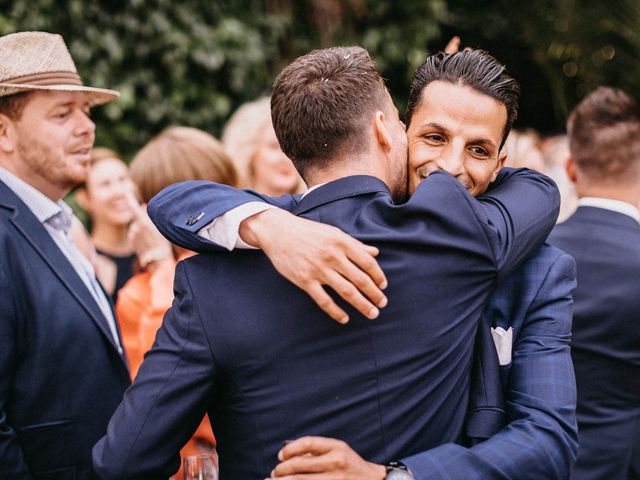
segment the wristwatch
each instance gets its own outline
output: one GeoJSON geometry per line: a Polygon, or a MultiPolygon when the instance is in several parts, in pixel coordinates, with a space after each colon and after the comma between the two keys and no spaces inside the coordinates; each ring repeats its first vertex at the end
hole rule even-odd
{"type": "Polygon", "coordinates": [[[406,466],[397,462],[391,462],[384,466],[387,473],[384,480],[415,480],[415,478],[408,470],[406,466]]]}

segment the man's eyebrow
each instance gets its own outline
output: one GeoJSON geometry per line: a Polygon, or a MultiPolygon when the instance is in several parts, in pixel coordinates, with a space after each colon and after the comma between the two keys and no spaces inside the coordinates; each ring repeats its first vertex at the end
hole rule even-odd
{"type": "Polygon", "coordinates": [[[470,141],[469,143],[476,144],[478,144],[490,146],[495,148],[497,145],[491,139],[485,138],[478,138],[470,141]]]}
{"type": "MultiPolygon", "coordinates": [[[[49,109],[63,108],[65,107],[72,108],[77,104],[74,100],[61,100],[61,101],[53,103],[49,109]]],[[[82,102],[79,106],[82,108],[91,108],[91,104],[87,101],[88,102],[82,102]]]]}
{"type": "Polygon", "coordinates": [[[74,102],[72,101],[67,101],[62,100],[52,103],[52,108],[59,107],[64,107],[73,105],[74,102]]]}
{"type": "Polygon", "coordinates": [[[427,128],[431,128],[447,132],[449,131],[446,127],[436,122],[430,122],[422,124],[421,124],[419,128],[422,129],[427,128]]]}
{"type": "MultiPolygon", "coordinates": [[[[432,128],[438,130],[448,133],[450,131],[446,127],[436,122],[429,122],[427,123],[421,124],[419,128],[420,130],[428,128],[432,128]]],[[[492,140],[488,138],[479,137],[471,140],[468,143],[484,145],[493,147],[497,147],[496,143],[492,141],[492,140]]]]}

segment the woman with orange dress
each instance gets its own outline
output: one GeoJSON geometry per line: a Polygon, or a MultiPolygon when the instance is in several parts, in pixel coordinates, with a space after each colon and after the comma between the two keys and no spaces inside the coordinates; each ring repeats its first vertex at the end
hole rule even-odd
{"type": "MultiPolygon", "coordinates": [[[[176,263],[194,253],[169,244],[155,228],[146,214],[146,210],[131,198],[134,219],[130,226],[129,235],[135,250],[140,253],[139,262],[143,270],[132,277],[120,291],[116,308],[116,314],[119,322],[132,377],[136,375],[145,354],[151,347],[166,311],[171,305],[173,298],[173,280],[176,263]]],[[[177,182],[189,180],[209,180],[236,186],[237,180],[235,168],[220,143],[215,138],[203,131],[186,127],[170,127],[151,140],[133,159],[130,166],[130,174],[139,191],[142,201],[146,203],[163,188],[177,182]]],[[[215,454],[215,441],[208,418],[205,417],[193,437],[181,451],[181,457],[198,454],[215,454]]]]}

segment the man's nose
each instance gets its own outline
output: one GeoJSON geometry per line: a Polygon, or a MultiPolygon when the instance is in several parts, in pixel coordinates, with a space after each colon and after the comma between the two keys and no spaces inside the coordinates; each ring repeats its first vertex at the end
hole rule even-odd
{"type": "Polygon", "coordinates": [[[443,152],[442,156],[439,158],[437,163],[439,168],[451,174],[452,175],[456,176],[462,173],[464,169],[464,158],[463,153],[456,149],[450,148],[443,152]]]}
{"type": "Polygon", "coordinates": [[[79,135],[86,135],[88,134],[93,135],[95,131],[95,124],[87,114],[83,111],[78,111],[76,114],[77,119],[76,134],[79,135]]]}

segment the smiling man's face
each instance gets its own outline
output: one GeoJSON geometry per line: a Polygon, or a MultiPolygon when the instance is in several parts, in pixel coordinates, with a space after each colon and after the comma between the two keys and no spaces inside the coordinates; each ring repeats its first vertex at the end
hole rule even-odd
{"type": "Polygon", "coordinates": [[[72,187],[85,181],[91,164],[91,151],[94,141],[95,125],[90,118],[90,103],[85,93],[81,92],[38,91],[29,94],[29,98],[19,119],[7,120],[11,126],[11,137],[14,153],[14,167],[19,176],[52,199],[62,198],[72,187]]]}
{"type": "Polygon", "coordinates": [[[421,181],[434,171],[443,170],[455,176],[472,195],[476,196],[484,192],[492,181],[494,181],[506,158],[506,154],[499,151],[507,118],[506,106],[491,97],[480,93],[469,87],[438,80],[428,84],[422,92],[421,99],[414,112],[407,131],[409,163],[409,194],[413,193],[421,181]]]}

